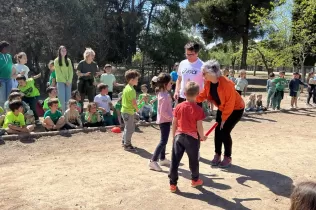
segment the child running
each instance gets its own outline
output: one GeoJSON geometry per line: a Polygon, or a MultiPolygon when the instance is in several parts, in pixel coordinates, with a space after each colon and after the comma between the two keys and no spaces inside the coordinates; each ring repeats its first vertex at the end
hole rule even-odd
{"type": "Polygon", "coordinates": [[[122,138],[122,144],[124,145],[124,149],[127,151],[136,151],[135,147],[133,147],[131,140],[133,134],[135,130],[135,126],[134,117],[135,111],[138,112],[138,108],[136,98],[136,92],[133,86],[137,86],[140,75],[136,70],[129,70],[125,72],[125,78],[128,84],[125,87],[123,91],[122,100],[122,108],[121,110],[122,116],[124,123],[124,132],[122,138]]]}
{"type": "Polygon", "coordinates": [[[160,141],[156,148],[154,153],[149,163],[149,168],[156,171],[162,171],[161,166],[166,166],[170,165],[170,161],[165,158],[166,145],[168,141],[172,119],[172,99],[169,93],[172,87],[171,75],[165,73],[161,73],[158,77],[156,86],[157,85],[159,89],[158,98],[158,107],[157,124],[159,124],[160,129],[161,137],[160,141]],[[160,161],[158,165],[158,157],[160,161]]]}
{"type": "Polygon", "coordinates": [[[202,121],[205,117],[203,109],[196,104],[196,98],[199,93],[199,87],[197,83],[193,82],[188,82],[185,87],[186,101],[178,105],[177,106],[174,111],[174,116],[172,124],[172,135],[174,138],[173,144],[171,165],[169,174],[170,184],[170,191],[175,193],[177,189],[178,173],[178,168],[183,155],[186,150],[189,160],[189,166],[191,173],[192,181],[191,186],[194,187],[200,186],[204,183],[199,177],[199,163],[198,156],[200,145],[200,140],[198,137],[199,134],[201,141],[205,141],[207,138],[204,134],[203,126],[202,121]]]}

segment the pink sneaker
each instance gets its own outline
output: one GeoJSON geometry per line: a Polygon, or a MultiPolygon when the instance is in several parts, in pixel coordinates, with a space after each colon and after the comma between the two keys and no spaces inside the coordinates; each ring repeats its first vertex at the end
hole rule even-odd
{"type": "Polygon", "coordinates": [[[223,160],[219,165],[220,168],[226,168],[231,166],[232,158],[230,157],[224,156],[224,159],[223,160]]]}
{"type": "Polygon", "coordinates": [[[218,166],[221,162],[221,156],[217,154],[215,154],[213,160],[211,161],[211,165],[214,166],[218,166]]]}

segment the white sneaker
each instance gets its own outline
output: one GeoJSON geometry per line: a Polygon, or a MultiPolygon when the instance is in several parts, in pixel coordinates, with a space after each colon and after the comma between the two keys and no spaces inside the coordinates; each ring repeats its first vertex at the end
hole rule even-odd
{"type": "Polygon", "coordinates": [[[157,161],[150,161],[148,165],[151,170],[158,171],[162,171],[162,170],[157,161]]]}
{"type": "Polygon", "coordinates": [[[171,163],[170,160],[166,159],[162,160],[161,159],[159,163],[160,165],[161,166],[170,166],[171,163]]]}

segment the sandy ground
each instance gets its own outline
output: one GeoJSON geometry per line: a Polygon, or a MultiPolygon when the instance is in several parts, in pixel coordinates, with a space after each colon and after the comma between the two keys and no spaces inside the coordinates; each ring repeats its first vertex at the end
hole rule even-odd
{"type": "MultiPolygon", "coordinates": [[[[163,166],[163,172],[149,171],[147,164],[159,140],[159,130],[158,126],[142,127],[133,137],[133,144],[139,147],[137,154],[124,151],[121,146],[121,138],[120,134],[96,132],[85,134],[77,134],[70,137],[57,136],[35,140],[24,140],[13,142],[0,142],[0,209],[35,210],[41,210],[52,209],[57,210],[90,209],[96,210],[113,209],[147,209],[171,210],[184,209],[232,209],[256,209],[260,210],[273,209],[288,209],[290,203],[289,196],[294,183],[305,180],[316,180],[316,167],[314,163],[316,146],[315,138],[316,134],[315,125],[316,110],[287,111],[282,113],[267,114],[244,117],[232,132],[233,140],[233,166],[226,170],[210,167],[210,161],[214,155],[213,134],[201,146],[200,173],[205,183],[202,188],[196,189],[190,187],[190,174],[188,166],[188,158],[184,156],[180,169],[179,194],[170,194],[167,175],[169,169],[163,166]]],[[[169,142],[167,148],[167,158],[170,159],[171,143],[169,142]]],[[[283,108],[289,108],[287,95],[283,103],[283,108]]],[[[204,122],[205,128],[209,128],[213,122],[204,122]]],[[[304,107],[304,97],[299,106],[304,107]]]]}

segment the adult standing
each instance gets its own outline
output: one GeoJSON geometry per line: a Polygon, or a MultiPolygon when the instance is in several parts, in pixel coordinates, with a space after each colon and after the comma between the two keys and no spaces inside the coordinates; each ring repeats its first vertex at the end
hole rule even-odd
{"type": "Polygon", "coordinates": [[[182,61],[179,65],[178,72],[178,77],[176,83],[176,87],[174,95],[175,100],[178,100],[178,104],[186,100],[184,93],[185,86],[187,82],[192,81],[196,82],[199,86],[201,91],[203,87],[204,82],[201,68],[203,64],[203,63],[198,57],[198,55],[200,48],[199,44],[194,42],[190,42],[185,45],[185,54],[187,58],[187,59],[182,61]]]}
{"type": "Polygon", "coordinates": [[[170,74],[172,83],[172,91],[175,92],[176,86],[176,82],[178,78],[178,73],[177,73],[179,65],[179,64],[177,61],[174,65],[173,70],[170,74]]]}
{"type": "Polygon", "coordinates": [[[232,161],[231,155],[232,151],[232,144],[231,131],[240,120],[243,114],[245,105],[243,100],[239,94],[235,89],[235,84],[230,80],[226,77],[221,75],[220,66],[218,62],[214,60],[210,60],[205,63],[202,67],[203,75],[205,82],[203,90],[197,98],[197,102],[202,102],[207,100],[213,103],[218,109],[216,117],[216,121],[218,125],[215,130],[215,154],[214,159],[210,162],[214,166],[218,166],[224,168],[230,166],[232,161]],[[225,152],[223,161],[221,161],[222,145],[224,143],[225,152]]]}
{"type": "Polygon", "coordinates": [[[71,61],[68,57],[67,52],[67,50],[65,46],[60,46],[58,52],[58,57],[54,60],[54,64],[56,77],[57,86],[58,94],[58,99],[59,99],[62,106],[62,111],[65,112],[67,105],[68,102],[71,97],[71,93],[73,76],[73,67],[71,61]]]}
{"type": "Polygon", "coordinates": [[[9,53],[9,43],[5,41],[1,41],[0,44],[0,106],[4,107],[3,106],[9,95],[12,88],[12,74],[13,70],[15,73],[15,69],[13,67],[12,58],[10,54],[9,53]]]}
{"type": "Polygon", "coordinates": [[[95,80],[95,76],[97,76],[101,73],[98,72],[98,68],[97,64],[93,61],[95,57],[95,53],[91,48],[87,48],[84,53],[84,60],[80,61],[77,68],[77,74],[79,78],[78,81],[78,91],[80,92],[81,98],[81,104],[83,108],[83,103],[85,99],[86,94],[88,97],[89,102],[93,102],[96,91],[95,88],[96,83],[95,80]]]}

